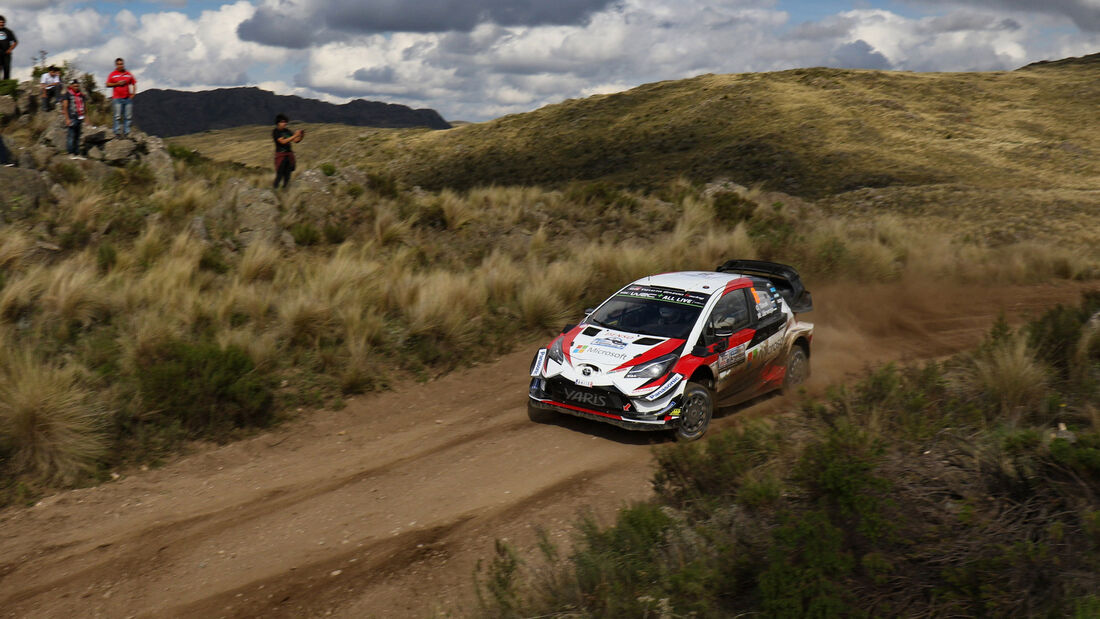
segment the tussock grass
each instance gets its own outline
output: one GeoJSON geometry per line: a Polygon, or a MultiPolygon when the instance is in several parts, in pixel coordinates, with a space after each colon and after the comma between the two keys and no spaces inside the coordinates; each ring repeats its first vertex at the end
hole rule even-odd
{"type": "Polygon", "coordinates": [[[67,337],[71,326],[75,323],[87,328],[98,319],[103,318],[111,309],[112,298],[104,288],[96,266],[83,256],[64,262],[52,271],[50,280],[40,300],[44,320],[56,322],[62,338],[67,337]]]}
{"type": "Polygon", "coordinates": [[[975,359],[973,367],[973,378],[970,382],[979,390],[980,396],[996,404],[1001,413],[1009,417],[1034,417],[1048,392],[1048,373],[1033,355],[1026,337],[1017,336],[1000,343],[985,355],[975,359]]]}
{"type": "Polygon", "coordinates": [[[13,228],[0,229],[0,269],[13,269],[19,266],[24,257],[33,247],[33,240],[21,230],[13,228]]]}
{"type": "Polygon", "coordinates": [[[249,245],[244,251],[238,270],[239,276],[243,282],[248,283],[259,281],[270,281],[275,279],[281,259],[280,249],[266,242],[257,242],[249,245]]]}
{"type": "Polygon", "coordinates": [[[71,367],[55,367],[25,353],[5,355],[0,365],[0,449],[9,454],[11,470],[42,482],[53,483],[72,483],[95,469],[97,460],[105,451],[107,444],[102,429],[105,419],[103,412],[95,404],[88,390],[80,385],[78,369],[71,367]]]}

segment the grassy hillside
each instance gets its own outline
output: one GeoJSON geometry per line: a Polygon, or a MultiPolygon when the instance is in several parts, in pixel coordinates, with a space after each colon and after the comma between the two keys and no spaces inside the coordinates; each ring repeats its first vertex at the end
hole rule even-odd
{"type": "Polygon", "coordinates": [[[891,281],[913,278],[1025,282],[1094,277],[1100,272],[1094,132],[1088,132],[1096,77],[1075,63],[1002,74],[917,75],[816,69],[759,75],[713,76],[645,86],[623,94],[566,102],[537,111],[442,132],[367,130],[335,126],[308,127],[292,189],[270,193],[270,127],[195,135],[174,143],[174,182],[140,165],[120,168],[70,160],[33,145],[51,124],[43,115],[6,126],[4,137],[34,153],[38,174],[50,190],[35,209],[0,204],[0,502],[24,501],[52,488],[104,480],[115,467],[161,461],[194,439],[223,440],[406,377],[426,378],[552,329],[630,279],[661,270],[712,267],[731,257],[772,259],[796,265],[811,284],[830,280],[891,281]],[[857,177],[907,183],[837,192],[857,177]],[[719,177],[764,183],[760,187],[695,182],[719,177]],[[947,124],[970,132],[942,133],[947,124]]]}
{"type": "MultiPolygon", "coordinates": [[[[648,84],[625,92],[562,102],[529,112],[439,132],[335,130],[310,138],[325,141],[326,157],[338,165],[355,164],[427,188],[465,188],[480,185],[559,185],[578,180],[605,180],[620,186],[654,188],[680,176],[702,183],[722,176],[744,185],[756,184],[802,197],[818,198],[864,187],[958,183],[984,188],[1093,189],[1100,170],[1100,132],[1085,129],[1095,124],[1095,109],[1100,100],[1100,63],[1047,64],[1005,73],[916,73],[814,68],[760,74],[706,75],[686,80],[648,84]]],[[[179,142],[251,164],[264,159],[266,134],[258,127],[186,137],[179,142]],[[222,151],[227,140],[249,147],[222,151]]]]}

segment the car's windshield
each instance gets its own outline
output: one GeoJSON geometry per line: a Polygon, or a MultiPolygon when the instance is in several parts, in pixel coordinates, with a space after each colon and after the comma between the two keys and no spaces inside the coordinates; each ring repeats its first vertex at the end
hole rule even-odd
{"type": "Polygon", "coordinates": [[[632,285],[621,291],[591,314],[585,322],[627,332],[670,338],[687,339],[707,300],[707,296],[673,289],[632,285]]]}

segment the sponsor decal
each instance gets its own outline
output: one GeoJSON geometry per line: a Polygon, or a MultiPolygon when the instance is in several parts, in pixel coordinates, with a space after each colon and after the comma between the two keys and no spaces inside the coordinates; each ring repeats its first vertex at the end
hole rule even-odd
{"type": "Polygon", "coordinates": [[[764,317],[773,313],[778,309],[774,303],[770,299],[766,302],[758,303],[756,306],[756,312],[758,317],[764,317]]]}
{"type": "Polygon", "coordinates": [[[592,379],[584,378],[578,378],[574,381],[578,386],[587,387],[592,387],[594,383],[592,379]]]}
{"type": "Polygon", "coordinates": [[[628,346],[629,342],[624,340],[625,339],[615,336],[611,336],[609,337],[597,338],[591,341],[590,345],[595,346],[615,349],[620,350],[624,349],[628,346]]]}
{"type": "Polygon", "coordinates": [[[718,362],[720,371],[728,369],[740,364],[746,361],[746,352],[747,344],[743,344],[726,350],[719,354],[718,362]]]}
{"type": "Polygon", "coordinates": [[[589,345],[574,345],[571,349],[570,353],[574,356],[587,353],[624,361],[630,357],[627,354],[614,352],[615,351],[589,345]]]}
{"type": "Polygon", "coordinates": [[[683,376],[679,374],[673,374],[671,378],[655,391],[645,397],[646,400],[651,401],[657,400],[681,382],[683,378],[683,376]]]}
{"type": "Polygon", "coordinates": [[[677,418],[680,417],[681,413],[681,409],[680,408],[676,408],[671,411],[670,410],[669,416],[673,418],[677,418]]]}
{"type": "Polygon", "coordinates": [[[565,387],[564,391],[566,398],[572,401],[599,407],[607,407],[607,403],[608,399],[606,395],[565,387]]]}
{"type": "Polygon", "coordinates": [[[638,285],[632,285],[623,290],[619,295],[629,297],[650,299],[703,308],[710,296],[706,294],[669,288],[638,285]]]}
{"type": "Polygon", "coordinates": [[[536,361],[531,371],[531,376],[534,377],[541,375],[544,365],[547,353],[547,349],[540,349],[537,355],[536,361]]]}

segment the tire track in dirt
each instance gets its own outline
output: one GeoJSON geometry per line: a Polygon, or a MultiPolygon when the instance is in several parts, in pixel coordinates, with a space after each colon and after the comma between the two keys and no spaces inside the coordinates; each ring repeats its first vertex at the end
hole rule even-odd
{"type": "MultiPolygon", "coordinates": [[[[0,616],[68,617],[73,616],[275,616],[416,617],[473,607],[470,579],[478,560],[490,558],[495,538],[510,538],[521,548],[533,548],[535,523],[546,527],[553,539],[567,543],[577,512],[588,507],[608,518],[623,504],[650,495],[651,446],[668,440],[662,435],[635,433],[566,416],[547,424],[530,423],[525,414],[528,361],[538,341],[491,362],[424,384],[404,384],[392,392],[356,399],[341,411],[319,411],[300,421],[234,445],[205,448],[160,470],[128,474],[116,483],[58,494],[31,508],[10,508],[0,513],[0,616]]],[[[969,347],[981,339],[1000,311],[1016,321],[1059,303],[1076,303],[1084,285],[976,287],[915,284],[849,287],[831,286],[813,290],[816,298],[812,393],[880,361],[935,358],[969,347]]],[[[790,404],[782,398],[769,398],[722,412],[714,426],[726,428],[748,418],[777,414],[790,404]]]]}

